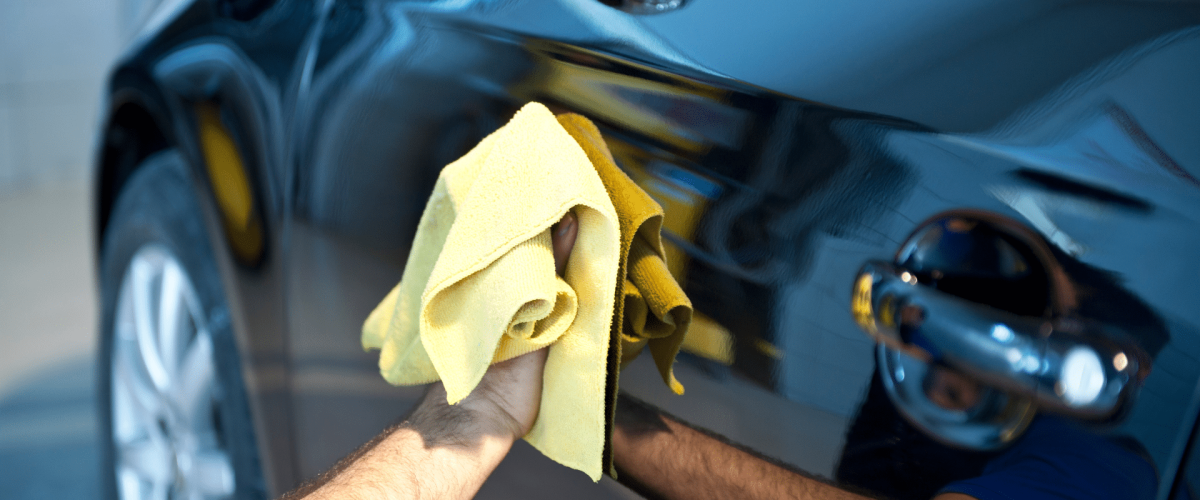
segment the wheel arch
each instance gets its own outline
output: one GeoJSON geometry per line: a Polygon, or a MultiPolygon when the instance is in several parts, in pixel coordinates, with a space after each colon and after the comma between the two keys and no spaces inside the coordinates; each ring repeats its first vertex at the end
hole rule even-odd
{"type": "Polygon", "coordinates": [[[94,180],[94,246],[98,266],[119,197],[134,175],[153,154],[175,148],[184,164],[227,299],[227,312],[238,351],[243,357],[243,368],[267,492],[277,494],[297,483],[292,455],[289,393],[269,375],[286,373],[286,325],[281,300],[279,262],[264,262],[264,258],[242,259],[234,245],[211,169],[207,170],[196,106],[211,102],[226,118],[223,123],[241,158],[259,221],[258,232],[276,221],[280,191],[278,174],[268,166],[278,163],[277,132],[281,131],[278,109],[263,110],[264,102],[275,96],[261,94],[263,75],[247,72],[245,57],[223,39],[202,38],[153,56],[141,55],[112,72],[98,147],[94,180]],[[250,295],[243,288],[270,287],[274,293],[258,288],[250,295]]]}
{"type": "Polygon", "coordinates": [[[118,195],[135,171],[153,154],[171,147],[176,141],[170,127],[162,96],[149,77],[125,66],[116,70],[112,77],[98,147],[94,180],[95,219],[94,246],[99,253],[118,195]]]}

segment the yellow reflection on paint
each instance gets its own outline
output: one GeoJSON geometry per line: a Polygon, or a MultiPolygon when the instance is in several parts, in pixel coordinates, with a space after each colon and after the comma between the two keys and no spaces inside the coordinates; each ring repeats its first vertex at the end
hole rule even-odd
{"type": "Polygon", "coordinates": [[[763,339],[754,339],[754,345],[759,351],[774,359],[783,359],[783,352],[778,347],[763,339]]]}
{"type": "Polygon", "coordinates": [[[221,122],[219,109],[214,103],[196,104],[195,110],[198,122],[201,147],[209,180],[221,215],[228,240],[236,256],[244,262],[254,262],[261,256],[264,240],[261,224],[254,210],[253,199],[250,183],[234,139],[221,122]]]}
{"type": "Polygon", "coordinates": [[[877,333],[877,329],[871,303],[872,293],[872,289],[874,281],[871,273],[862,273],[856,281],[852,301],[852,313],[855,320],[867,333],[874,335],[877,333]]]}
{"type": "Polygon", "coordinates": [[[234,141],[226,129],[222,126],[217,108],[213,104],[205,103],[197,106],[196,110],[200,126],[200,138],[208,174],[214,190],[220,210],[235,228],[241,230],[246,228],[250,220],[252,201],[249,183],[234,141]]]}
{"type": "Polygon", "coordinates": [[[726,365],[732,365],[734,360],[733,341],[731,332],[714,320],[699,312],[695,312],[681,348],[685,351],[726,365]]]}

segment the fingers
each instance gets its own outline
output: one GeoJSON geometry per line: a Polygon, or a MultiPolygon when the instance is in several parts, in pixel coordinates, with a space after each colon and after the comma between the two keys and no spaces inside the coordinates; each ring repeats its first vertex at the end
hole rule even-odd
{"type": "Polygon", "coordinates": [[[560,221],[551,227],[552,243],[556,271],[559,276],[563,276],[578,233],[578,224],[575,215],[571,212],[567,212],[560,221]]]}
{"type": "Polygon", "coordinates": [[[541,374],[547,359],[549,349],[542,348],[537,350],[526,353],[493,365],[491,369],[496,369],[507,372],[512,376],[519,378],[526,378],[537,381],[541,381],[541,374]]]}
{"type": "Polygon", "coordinates": [[[479,417],[489,419],[494,428],[507,429],[516,440],[528,433],[537,419],[540,407],[544,369],[548,356],[548,348],[543,348],[493,365],[486,371],[477,388],[468,398],[467,404],[480,409],[479,417]]]}

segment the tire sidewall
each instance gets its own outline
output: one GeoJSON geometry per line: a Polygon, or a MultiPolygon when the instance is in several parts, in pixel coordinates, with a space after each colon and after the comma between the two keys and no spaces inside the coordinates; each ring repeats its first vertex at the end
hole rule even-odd
{"type": "Polygon", "coordinates": [[[222,438],[231,459],[235,476],[234,499],[265,499],[265,492],[241,366],[218,270],[186,163],[176,150],[165,150],[144,160],[120,193],[102,243],[99,262],[99,278],[102,310],[98,356],[97,400],[100,425],[99,429],[102,463],[101,477],[104,496],[117,499],[116,468],[116,450],[113,434],[111,378],[115,319],[120,288],[131,259],[144,246],[156,244],[167,250],[181,265],[195,290],[212,339],[216,381],[215,388],[222,438]]]}

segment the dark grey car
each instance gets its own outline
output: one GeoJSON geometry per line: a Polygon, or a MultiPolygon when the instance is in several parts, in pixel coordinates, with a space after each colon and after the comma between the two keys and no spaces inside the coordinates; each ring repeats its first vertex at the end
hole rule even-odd
{"type": "MultiPolygon", "coordinates": [[[[862,491],[897,498],[929,498],[948,484],[989,475],[1015,446],[1037,446],[1039,421],[1068,426],[1086,443],[1125,454],[1132,465],[1069,466],[1097,477],[1124,474],[1140,498],[1192,498],[1200,467],[1189,455],[1200,402],[1200,259],[1200,5],[1179,1],[840,2],[368,0],[183,0],[164,3],[112,73],[95,178],[103,308],[100,369],[105,492],[122,498],[259,498],[281,494],[318,473],[405,414],[422,389],[389,387],[359,340],[362,321],[400,277],[419,216],[439,171],[532,100],[586,116],[598,124],[620,166],[664,207],[670,265],[696,307],[697,319],[676,369],[687,395],[671,395],[646,359],[633,363],[620,378],[626,392],[762,456],[862,491]]],[[[599,486],[519,445],[479,494],[536,497],[633,495],[607,478],[599,486]]],[[[1028,485],[1051,498],[1132,495],[1082,490],[1046,475],[1028,485]]],[[[1050,463],[1074,451],[1048,451],[1050,463]]]]}

